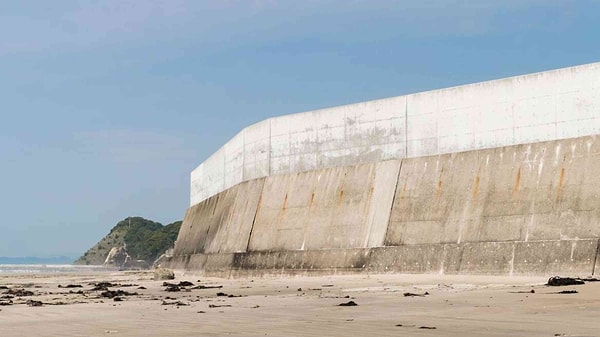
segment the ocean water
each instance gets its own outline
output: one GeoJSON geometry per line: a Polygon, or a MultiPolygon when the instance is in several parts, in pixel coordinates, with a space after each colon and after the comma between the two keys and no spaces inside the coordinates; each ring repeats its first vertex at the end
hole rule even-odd
{"type": "Polygon", "coordinates": [[[0,274],[46,274],[69,273],[82,273],[91,272],[114,271],[114,269],[109,269],[102,266],[94,266],[59,264],[0,264],[0,274]]]}

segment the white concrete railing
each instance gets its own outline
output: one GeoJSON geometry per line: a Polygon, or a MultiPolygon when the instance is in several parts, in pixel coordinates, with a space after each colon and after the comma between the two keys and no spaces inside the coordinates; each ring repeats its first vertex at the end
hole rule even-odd
{"type": "Polygon", "coordinates": [[[600,63],[585,65],[485,82],[359,103],[267,119],[244,129],[199,166],[191,174],[191,206],[240,182],[272,175],[409,157],[416,157],[591,135],[600,133],[600,63]]]}

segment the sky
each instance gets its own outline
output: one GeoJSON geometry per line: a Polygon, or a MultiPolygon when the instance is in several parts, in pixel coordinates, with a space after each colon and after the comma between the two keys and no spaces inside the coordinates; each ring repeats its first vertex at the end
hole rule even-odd
{"type": "Polygon", "coordinates": [[[20,1],[0,0],[0,256],[79,256],[108,233],[117,222],[129,216],[141,216],[166,224],[182,219],[189,204],[189,172],[245,126],[269,117],[600,61],[600,0],[561,1],[549,0],[460,1],[456,0],[323,0],[281,1],[271,0],[126,0],[114,1],[86,0],[20,1]]]}

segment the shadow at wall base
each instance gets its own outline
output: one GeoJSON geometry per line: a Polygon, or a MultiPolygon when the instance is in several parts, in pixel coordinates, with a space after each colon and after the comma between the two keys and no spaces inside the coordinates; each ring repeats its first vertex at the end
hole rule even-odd
{"type": "Polygon", "coordinates": [[[173,269],[196,270],[207,276],[226,277],[246,277],[303,275],[319,275],[365,273],[414,273],[496,275],[526,275],[547,276],[560,275],[587,276],[600,273],[599,239],[594,239],[577,240],[518,241],[407,245],[370,248],[336,249],[327,249],[307,251],[262,251],[216,254],[199,254],[174,256],[166,262],[166,266],[173,269]]]}

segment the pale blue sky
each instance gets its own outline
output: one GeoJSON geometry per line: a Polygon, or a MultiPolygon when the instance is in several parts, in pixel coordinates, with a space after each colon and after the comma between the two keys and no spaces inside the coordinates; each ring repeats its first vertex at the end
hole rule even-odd
{"type": "Polygon", "coordinates": [[[268,117],[586,63],[600,61],[600,1],[507,0],[497,1],[422,0],[418,1],[312,1],[204,1],[182,0],[62,1],[0,1],[0,188],[0,256],[61,255],[77,256],[104,236],[116,222],[132,214],[167,223],[182,219],[189,202],[189,172],[246,125],[268,117]]]}

